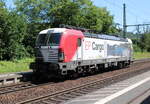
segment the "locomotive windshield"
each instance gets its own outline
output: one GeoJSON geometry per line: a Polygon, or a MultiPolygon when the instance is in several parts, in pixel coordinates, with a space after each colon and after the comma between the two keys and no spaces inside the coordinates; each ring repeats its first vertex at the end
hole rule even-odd
{"type": "Polygon", "coordinates": [[[37,37],[36,45],[39,46],[45,46],[49,45],[52,46],[59,45],[61,37],[61,33],[53,33],[49,34],[39,34],[38,39],[37,37]]]}
{"type": "Polygon", "coordinates": [[[48,36],[46,35],[48,34],[39,34],[38,39],[37,37],[36,45],[38,46],[42,46],[46,45],[48,36]]]}
{"type": "Polygon", "coordinates": [[[51,33],[48,41],[48,45],[52,45],[51,46],[55,45],[59,45],[61,37],[61,33],[51,33]]]}

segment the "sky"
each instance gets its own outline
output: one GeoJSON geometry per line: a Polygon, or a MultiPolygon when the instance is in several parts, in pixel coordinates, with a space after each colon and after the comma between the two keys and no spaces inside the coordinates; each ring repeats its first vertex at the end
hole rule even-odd
{"type": "MultiPolygon", "coordinates": [[[[101,7],[106,7],[109,12],[110,10],[110,14],[114,16],[114,20],[116,24],[117,23],[121,24],[121,28],[122,27],[123,21],[123,3],[127,4],[126,5],[126,17],[127,25],[140,24],[146,23],[150,23],[150,0],[92,0],[96,6],[101,7]]],[[[134,32],[136,28],[134,27],[128,27],[128,31],[130,31],[134,32]]]]}
{"type": "MultiPolygon", "coordinates": [[[[114,22],[117,23],[121,24],[120,26],[122,29],[123,19],[123,3],[127,4],[126,5],[126,15],[127,25],[139,24],[146,23],[150,23],[150,0],[92,0],[94,4],[95,5],[99,7],[103,7],[107,8],[107,9],[110,13],[110,14],[114,16],[114,22]]],[[[6,0],[7,2],[6,6],[10,8],[14,7],[13,0],[6,0]]],[[[135,27],[128,27],[128,31],[134,32],[135,31],[135,27]]]]}

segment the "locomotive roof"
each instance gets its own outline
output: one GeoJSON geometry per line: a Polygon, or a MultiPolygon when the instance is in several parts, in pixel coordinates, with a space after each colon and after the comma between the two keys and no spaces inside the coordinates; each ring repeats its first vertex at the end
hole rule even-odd
{"type": "MultiPolygon", "coordinates": [[[[124,38],[112,35],[102,34],[96,34],[92,33],[84,32],[84,36],[87,37],[94,38],[105,39],[110,40],[123,41],[129,41],[125,38],[124,38]]],[[[45,30],[44,30],[39,33],[40,34],[46,34],[50,31],[52,31],[54,33],[60,33],[64,32],[67,28],[50,28],[45,30]]]]}
{"type": "Polygon", "coordinates": [[[109,40],[123,41],[129,41],[125,38],[119,37],[117,36],[104,34],[100,34],[88,33],[84,33],[85,37],[97,38],[109,40]]]}
{"type": "Polygon", "coordinates": [[[50,31],[52,31],[54,33],[61,33],[65,31],[67,29],[65,28],[51,28],[44,30],[39,33],[40,34],[46,34],[50,31]]]}

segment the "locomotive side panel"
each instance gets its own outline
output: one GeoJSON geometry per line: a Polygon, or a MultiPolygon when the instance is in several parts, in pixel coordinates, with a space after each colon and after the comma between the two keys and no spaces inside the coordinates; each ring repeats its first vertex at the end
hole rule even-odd
{"type": "Polygon", "coordinates": [[[105,54],[105,52],[108,51],[104,48],[106,44],[105,45],[106,40],[99,39],[93,38],[84,38],[83,43],[83,60],[89,60],[98,59],[102,59],[106,57],[105,54]]]}
{"type": "MultiPolygon", "coordinates": [[[[131,57],[131,44],[127,42],[120,41],[108,40],[103,39],[89,38],[85,37],[82,41],[82,47],[78,48],[78,50],[76,51],[80,51],[82,49],[83,54],[82,52],[81,56],[83,56],[83,60],[96,60],[111,58],[117,58],[124,57],[128,58],[131,57]]],[[[75,61],[76,60],[75,56],[74,56],[73,60],[71,61],[75,61]]],[[[76,52],[76,54],[75,55],[78,53],[76,52]]]]}
{"type": "Polygon", "coordinates": [[[65,63],[77,60],[79,55],[78,51],[82,49],[79,47],[78,47],[77,43],[78,45],[78,39],[81,39],[82,41],[83,36],[82,32],[73,30],[70,30],[66,31],[63,35],[61,41],[59,49],[60,47],[64,52],[64,61],[62,62],[66,62],[65,63]]]}
{"type": "Polygon", "coordinates": [[[109,58],[113,58],[126,57],[130,57],[130,53],[131,49],[130,48],[130,44],[127,42],[118,41],[114,41],[110,40],[111,41],[107,41],[107,57],[109,58]]]}

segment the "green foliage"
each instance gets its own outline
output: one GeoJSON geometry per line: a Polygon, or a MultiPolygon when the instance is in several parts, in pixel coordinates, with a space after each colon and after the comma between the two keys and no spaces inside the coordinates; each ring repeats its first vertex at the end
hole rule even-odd
{"type": "Polygon", "coordinates": [[[113,18],[106,9],[107,8],[101,8],[97,7],[92,4],[91,0],[15,0],[16,8],[16,9],[18,13],[26,16],[26,20],[28,21],[28,25],[27,30],[28,34],[24,37],[23,43],[28,53],[33,54],[34,52],[34,45],[37,35],[41,30],[46,29],[50,27],[59,27],[60,24],[64,24],[69,25],[82,27],[98,31],[102,33],[113,33],[117,31],[112,25],[113,23],[113,18]]]}
{"type": "Polygon", "coordinates": [[[134,44],[133,45],[134,52],[141,52],[141,49],[138,45],[134,44]]]}
{"type": "Polygon", "coordinates": [[[19,15],[15,12],[14,11],[10,12],[4,7],[6,6],[1,6],[0,9],[0,25],[1,23],[0,28],[0,60],[9,60],[18,58],[22,58],[23,57],[27,55],[25,54],[27,54],[25,49],[22,43],[23,40],[26,33],[26,22],[24,18],[22,17],[24,16],[19,15]]]}
{"type": "Polygon", "coordinates": [[[146,51],[150,52],[150,33],[147,33],[143,35],[142,40],[141,42],[143,47],[141,48],[148,50],[146,51]]]}
{"type": "Polygon", "coordinates": [[[2,1],[4,0],[0,0],[0,49],[0,59],[3,60],[18,59],[30,55],[28,54],[33,55],[34,53],[34,46],[37,35],[41,30],[46,29],[52,27],[59,27],[60,24],[63,24],[77,26],[86,28],[98,31],[102,33],[112,33],[117,32],[117,30],[113,25],[113,18],[107,10],[106,8],[101,8],[94,6],[91,0],[14,0],[15,2],[16,8],[13,10],[8,10],[5,6],[5,2],[2,1]]]}
{"type": "MultiPolygon", "coordinates": [[[[72,25],[73,26],[82,27],[98,31],[100,33],[106,33],[108,34],[119,33],[119,31],[115,26],[113,21],[113,17],[106,8],[100,8],[94,5],[93,4],[91,0],[14,0],[15,2],[16,8],[13,10],[8,10],[5,5],[5,0],[0,0],[0,54],[0,60],[10,60],[19,59],[23,57],[34,55],[34,46],[37,35],[41,30],[46,29],[52,27],[59,27],[60,24],[72,25]]],[[[133,47],[135,52],[144,51],[149,51],[150,53],[150,33],[147,33],[143,35],[141,34],[137,36],[137,34],[128,33],[126,37],[132,38],[134,45],[133,47]]]]}
{"type": "Polygon", "coordinates": [[[138,35],[137,37],[137,33],[135,38],[134,36],[132,40],[132,41],[134,45],[133,45],[135,53],[136,52],[143,52],[147,51],[150,52],[150,33],[144,33],[146,34],[141,34],[140,33],[140,38],[136,38],[139,37],[138,35]]]}

